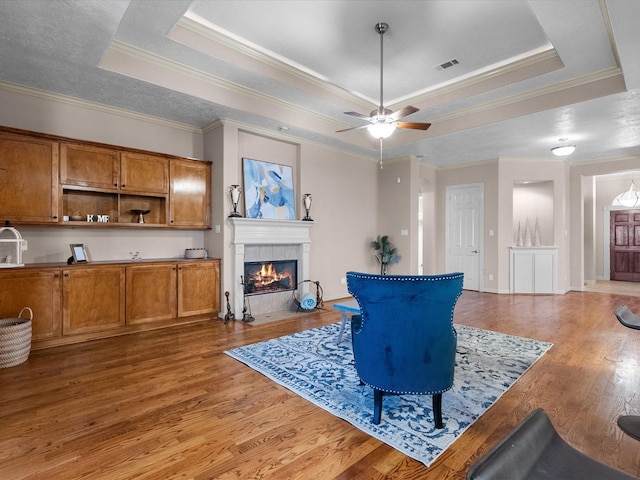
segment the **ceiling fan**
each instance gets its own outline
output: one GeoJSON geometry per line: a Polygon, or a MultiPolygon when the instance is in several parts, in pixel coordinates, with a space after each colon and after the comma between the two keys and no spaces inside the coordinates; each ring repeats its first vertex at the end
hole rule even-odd
{"type": "Polygon", "coordinates": [[[344,112],[345,114],[355,116],[367,120],[370,124],[357,127],[353,127],[337,131],[337,133],[366,128],[372,136],[379,139],[381,144],[383,138],[387,138],[398,128],[426,130],[432,125],[429,123],[411,122],[399,121],[403,118],[419,111],[419,109],[413,106],[406,106],[394,112],[384,107],[383,98],[383,34],[389,30],[389,24],[382,22],[375,24],[375,29],[380,36],[380,103],[379,107],[371,112],[368,116],[357,112],[344,112]]]}

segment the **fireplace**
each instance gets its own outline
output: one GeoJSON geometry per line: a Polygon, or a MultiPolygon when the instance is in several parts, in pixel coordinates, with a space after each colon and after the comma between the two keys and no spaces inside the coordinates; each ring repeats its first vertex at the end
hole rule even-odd
{"type": "Polygon", "coordinates": [[[257,295],[285,291],[295,290],[297,285],[297,260],[275,260],[271,261],[266,261],[244,262],[244,273],[245,293],[248,295],[257,295]]]}
{"type": "MultiPolygon", "coordinates": [[[[228,220],[232,227],[232,236],[231,243],[232,253],[233,311],[236,319],[242,319],[245,304],[250,305],[253,315],[259,315],[282,311],[291,308],[292,302],[292,291],[281,291],[268,295],[253,295],[245,298],[241,277],[245,276],[244,267],[244,262],[254,262],[267,260],[276,261],[291,259],[297,259],[297,283],[310,278],[309,260],[311,244],[310,231],[315,222],[303,221],[237,218],[229,218],[228,220]]],[[[301,295],[309,291],[309,283],[303,283],[296,295],[301,295]]]]}

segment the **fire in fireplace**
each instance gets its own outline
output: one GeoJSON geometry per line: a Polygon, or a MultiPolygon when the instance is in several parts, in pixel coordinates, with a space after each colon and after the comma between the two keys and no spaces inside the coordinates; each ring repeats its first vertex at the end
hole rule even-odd
{"type": "Polygon", "coordinates": [[[293,290],[297,289],[297,260],[283,260],[283,261],[249,262],[244,262],[244,271],[245,293],[248,295],[253,295],[270,293],[282,291],[293,290]]]}

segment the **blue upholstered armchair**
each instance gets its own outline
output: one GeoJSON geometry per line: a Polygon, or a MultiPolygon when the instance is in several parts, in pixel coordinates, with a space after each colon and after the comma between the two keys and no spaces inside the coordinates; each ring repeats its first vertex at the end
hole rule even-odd
{"type": "Polygon", "coordinates": [[[442,393],[451,388],[453,384],[457,338],[453,325],[453,317],[455,305],[462,291],[463,273],[456,273],[428,276],[376,275],[353,272],[347,272],[348,291],[354,296],[360,307],[361,315],[354,315],[351,323],[356,370],[361,381],[374,389],[374,408],[373,423],[378,424],[381,416],[383,394],[429,394],[433,396],[434,421],[436,428],[442,428],[442,393]]]}

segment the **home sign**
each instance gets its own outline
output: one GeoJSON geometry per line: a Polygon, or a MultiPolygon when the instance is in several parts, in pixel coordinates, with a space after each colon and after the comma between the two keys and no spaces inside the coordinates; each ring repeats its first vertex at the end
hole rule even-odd
{"type": "Polygon", "coordinates": [[[109,215],[93,215],[89,214],[88,216],[87,214],[87,222],[92,222],[105,223],[109,222],[109,215]]]}

